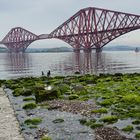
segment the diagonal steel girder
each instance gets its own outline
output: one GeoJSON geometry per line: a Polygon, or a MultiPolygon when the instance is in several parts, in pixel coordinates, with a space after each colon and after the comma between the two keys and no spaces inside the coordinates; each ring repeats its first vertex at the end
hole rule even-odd
{"type": "Polygon", "coordinates": [[[34,34],[29,31],[27,31],[27,30],[20,27],[16,27],[16,28],[11,29],[7,35],[5,36],[1,42],[3,44],[7,47],[10,52],[24,52],[26,49],[33,41],[38,40],[38,36],[34,34]]]}
{"type": "Polygon", "coordinates": [[[90,49],[94,48],[96,49],[100,49],[108,43],[118,37],[124,34],[137,29],[140,29],[140,16],[138,15],[131,14],[120,12],[103,9],[93,7],[89,7],[89,8],[82,9],[57,28],[48,35],[48,38],[55,38],[60,39],[66,42],[71,45],[74,49],[79,49],[83,48],[84,49],[90,49]]]}

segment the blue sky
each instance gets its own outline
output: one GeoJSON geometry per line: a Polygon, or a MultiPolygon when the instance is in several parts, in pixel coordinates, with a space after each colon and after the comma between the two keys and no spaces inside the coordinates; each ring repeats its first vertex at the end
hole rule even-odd
{"type": "MultiPolygon", "coordinates": [[[[140,15],[140,1],[138,0],[0,0],[0,39],[2,40],[4,36],[8,33],[11,28],[18,26],[22,27],[38,35],[39,34],[49,33],[52,31],[65,21],[71,16],[81,9],[87,7],[97,7],[114,10],[120,11],[137,14],[140,15]]],[[[140,46],[140,30],[135,31],[120,37],[109,44],[107,45],[127,45],[140,46]]],[[[38,41],[34,42],[30,47],[51,47],[70,46],[62,41],[58,40],[51,39],[53,40],[48,40],[38,41]]]]}

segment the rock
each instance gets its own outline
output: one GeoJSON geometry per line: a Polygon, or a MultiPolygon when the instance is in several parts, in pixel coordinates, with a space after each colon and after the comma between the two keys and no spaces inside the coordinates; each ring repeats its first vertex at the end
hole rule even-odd
{"type": "Polygon", "coordinates": [[[32,95],[32,90],[30,89],[23,89],[21,95],[24,96],[28,96],[32,95]]]}
{"type": "Polygon", "coordinates": [[[48,129],[47,131],[46,128],[39,128],[36,132],[36,133],[34,137],[36,139],[40,139],[41,138],[48,133],[48,129]]]}
{"type": "Polygon", "coordinates": [[[82,91],[85,90],[84,86],[82,84],[76,83],[75,84],[71,84],[72,90],[80,92],[78,91],[82,91]]]}
{"type": "Polygon", "coordinates": [[[73,74],[81,74],[79,73],[81,72],[77,71],[73,74]]]}
{"type": "Polygon", "coordinates": [[[80,97],[76,94],[73,94],[69,96],[69,100],[73,100],[78,98],[80,97]]]}
{"type": "Polygon", "coordinates": [[[57,99],[60,95],[60,93],[57,89],[53,88],[50,90],[40,90],[36,91],[35,95],[36,101],[37,102],[42,102],[43,101],[57,99]]]}
{"type": "Polygon", "coordinates": [[[61,106],[57,105],[59,106],[52,106],[47,109],[49,110],[53,110],[61,108],[61,106]]]}
{"type": "Polygon", "coordinates": [[[54,120],[51,122],[56,123],[60,123],[64,122],[64,120],[60,118],[54,120]]]}
{"type": "Polygon", "coordinates": [[[100,127],[96,129],[95,128],[96,139],[94,140],[132,140],[134,139],[126,138],[126,137],[121,135],[115,128],[103,127],[100,128],[100,127]]]}
{"type": "Polygon", "coordinates": [[[80,114],[86,116],[93,116],[94,114],[90,112],[94,109],[96,109],[96,105],[92,102],[90,105],[89,103],[85,101],[71,100],[51,100],[53,101],[48,101],[48,103],[50,107],[51,108],[58,107],[54,109],[59,109],[57,110],[64,112],[62,111],[70,112],[76,114],[80,114]]]}

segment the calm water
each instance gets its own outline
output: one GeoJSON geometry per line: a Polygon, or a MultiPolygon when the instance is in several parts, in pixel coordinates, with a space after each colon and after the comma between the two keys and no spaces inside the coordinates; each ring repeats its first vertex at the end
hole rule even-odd
{"type": "Polygon", "coordinates": [[[19,77],[24,76],[41,76],[41,71],[42,71],[46,74],[48,70],[51,70],[51,74],[54,75],[69,75],[74,74],[75,71],[80,71],[82,75],[83,74],[87,73],[94,74],[102,73],[131,72],[140,72],[140,53],[130,52],[120,52],[116,51],[118,52],[102,52],[101,54],[91,53],[76,53],[72,52],[62,53],[32,53],[18,54],[0,53],[0,75],[1,79],[6,79],[19,77]]]}

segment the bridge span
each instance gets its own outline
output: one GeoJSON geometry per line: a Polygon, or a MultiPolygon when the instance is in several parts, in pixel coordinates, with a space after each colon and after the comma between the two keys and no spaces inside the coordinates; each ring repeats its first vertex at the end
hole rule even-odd
{"type": "Polygon", "coordinates": [[[4,44],[9,50],[11,52],[24,52],[29,45],[33,42],[39,40],[46,39],[50,39],[54,38],[62,40],[72,46],[75,51],[78,51],[82,49],[86,51],[90,51],[90,50],[94,49],[98,52],[102,51],[102,48],[107,44],[118,37],[127,33],[135,30],[140,29],[140,15],[131,14],[122,12],[115,11],[104,9],[92,7],[87,7],[89,8],[82,9],[75,14],[62,24],[50,33],[49,34],[45,34],[37,35],[27,30],[20,27],[12,28],[9,32],[3,39],[0,43],[0,44],[4,44]]]}

